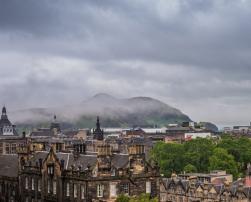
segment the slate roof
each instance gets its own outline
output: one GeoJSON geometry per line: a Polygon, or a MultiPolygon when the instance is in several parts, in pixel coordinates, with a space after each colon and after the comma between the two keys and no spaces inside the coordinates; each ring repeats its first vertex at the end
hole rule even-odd
{"type": "MultiPolygon", "coordinates": [[[[58,157],[59,161],[64,160],[64,169],[68,170],[71,169],[72,166],[76,168],[81,167],[81,169],[85,169],[89,166],[93,167],[94,166],[95,166],[97,160],[97,156],[96,153],[79,154],[78,158],[74,158],[74,155],[71,153],[64,153],[58,152],[60,153],[56,153],[57,159],[58,157]]],[[[116,168],[122,168],[126,166],[129,160],[129,155],[125,154],[114,154],[112,157],[112,165],[116,168]]],[[[45,151],[41,151],[43,152],[36,152],[33,157],[32,157],[28,163],[28,165],[34,166],[38,163],[40,158],[43,160],[45,160],[49,152],[45,151]]]]}
{"type": "Polygon", "coordinates": [[[31,132],[31,135],[29,136],[34,137],[49,137],[53,136],[53,132],[48,128],[41,128],[43,129],[39,129],[36,131],[31,132]]]}
{"type": "Polygon", "coordinates": [[[64,131],[64,135],[67,137],[72,138],[77,135],[79,131],[77,130],[74,130],[70,131],[64,131]]]}
{"type": "Polygon", "coordinates": [[[126,166],[129,161],[129,155],[123,154],[114,154],[113,158],[112,159],[112,165],[116,168],[122,168],[126,166]]]}
{"type": "Polygon", "coordinates": [[[7,155],[0,155],[0,176],[11,177],[18,177],[18,155],[14,154],[9,154],[7,155]]]}
{"type": "MultiPolygon", "coordinates": [[[[223,184],[217,184],[207,183],[207,185],[205,188],[205,184],[201,182],[198,179],[195,183],[195,187],[196,189],[200,186],[204,189],[210,190],[212,187],[216,190],[217,194],[222,194],[226,191],[231,193],[232,196],[236,196],[238,192],[242,192],[246,197],[250,199],[251,197],[251,187],[247,187],[243,186],[243,178],[232,183],[230,187],[227,187],[223,184]]],[[[167,190],[171,188],[173,185],[175,189],[178,185],[182,185],[185,192],[186,191],[187,192],[189,188],[190,186],[191,188],[191,183],[189,180],[185,180],[180,178],[163,178],[162,181],[164,184],[167,190]]]]}

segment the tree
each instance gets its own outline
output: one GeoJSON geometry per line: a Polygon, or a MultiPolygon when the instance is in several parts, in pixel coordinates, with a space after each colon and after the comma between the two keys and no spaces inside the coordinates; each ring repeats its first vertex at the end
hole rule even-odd
{"type": "Polygon", "coordinates": [[[228,154],[227,150],[226,150],[222,148],[217,148],[213,151],[213,155],[209,158],[209,169],[212,170],[226,170],[228,174],[229,173],[230,173],[236,178],[238,174],[238,169],[237,164],[234,159],[234,157],[230,154],[228,154]]]}
{"type": "Polygon", "coordinates": [[[158,199],[156,198],[151,198],[149,194],[140,194],[142,195],[132,197],[126,196],[125,195],[121,195],[117,197],[116,202],[158,202],[158,199]]]}
{"type": "Polygon", "coordinates": [[[182,144],[158,142],[154,147],[152,150],[151,155],[152,158],[156,161],[157,161],[160,167],[160,172],[166,176],[170,177],[173,172],[178,172],[176,173],[182,172],[184,165],[184,157],[183,159],[184,152],[184,148],[182,144]]]}
{"type": "Polygon", "coordinates": [[[125,195],[119,195],[116,200],[116,202],[129,202],[130,201],[130,197],[125,195]]]}
{"type": "Polygon", "coordinates": [[[223,140],[218,144],[218,147],[223,148],[227,150],[229,154],[233,155],[236,162],[238,162],[238,168],[240,173],[245,173],[246,167],[249,162],[250,164],[251,156],[251,140],[245,137],[238,138],[234,138],[229,136],[225,136],[221,139],[223,140]]]}
{"type": "Polygon", "coordinates": [[[192,173],[197,172],[197,168],[193,165],[192,164],[188,164],[184,167],[183,171],[187,173],[192,173]]]}
{"type": "Polygon", "coordinates": [[[215,147],[215,146],[212,141],[212,140],[204,138],[197,138],[195,139],[184,143],[184,150],[187,152],[184,154],[185,162],[186,164],[184,165],[190,164],[194,165],[197,168],[198,172],[204,172],[208,171],[209,162],[209,158],[212,154],[215,147]]]}

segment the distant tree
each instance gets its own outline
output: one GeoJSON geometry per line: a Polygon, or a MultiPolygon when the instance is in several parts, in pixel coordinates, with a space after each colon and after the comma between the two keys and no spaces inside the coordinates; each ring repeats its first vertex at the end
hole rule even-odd
{"type": "Polygon", "coordinates": [[[238,175],[238,169],[237,164],[234,159],[234,157],[230,154],[228,154],[227,150],[226,150],[222,148],[216,148],[215,150],[214,148],[213,154],[209,159],[209,169],[212,170],[225,170],[228,172],[226,173],[230,173],[236,178],[238,175]]]}
{"type": "Polygon", "coordinates": [[[184,148],[182,144],[170,143],[158,142],[154,147],[152,150],[151,155],[154,160],[157,161],[161,169],[161,173],[165,175],[166,176],[170,177],[173,172],[178,172],[176,173],[182,172],[184,165],[184,157],[183,159],[184,152],[184,148]]]}
{"type": "Polygon", "coordinates": [[[160,142],[156,144],[153,148],[151,153],[151,157],[156,161],[157,161],[161,169],[161,173],[168,177],[170,177],[173,172],[177,173],[186,172],[200,172],[204,173],[213,170],[218,169],[225,170],[229,173],[233,174],[234,177],[240,177],[245,175],[246,168],[247,164],[251,162],[251,140],[243,137],[239,138],[228,136],[230,135],[226,135],[220,138],[217,142],[211,139],[199,138],[188,141],[182,144],[174,143],[168,143],[160,142]]]}
{"type": "Polygon", "coordinates": [[[192,173],[197,172],[197,168],[193,165],[192,164],[188,164],[184,167],[183,171],[187,173],[192,173]]]}
{"type": "Polygon", "coordinates": [[[219,148],[223,148],[227,150],[229,154],[233,155],[236,162],[238,162],[238,166],[239,172],[245,173],[246,167],[249,162],[250,164],[251,158],[251,140],[245,137],[237,138],[231,137],[226,135],[218,145],[219,148]]]}
{"type": "Polygon", "coordinates": [[[209,158],[212,154],[214,149],[216,146],[213,142],[212,140],[204,138],[196,138],[196,139],[189,141],[185,142],[184,145],[185,154],[184,155],[185,165],[190,164],[194,165],[198,171],[199,172],[204,172],[208,171],[209,162],[209,158]]]}

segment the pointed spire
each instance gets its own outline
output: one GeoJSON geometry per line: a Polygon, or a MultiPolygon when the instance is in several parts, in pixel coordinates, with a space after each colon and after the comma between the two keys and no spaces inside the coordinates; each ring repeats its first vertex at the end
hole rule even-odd
{"type": "Polygon", "coordinates": [[[4,105],[2,109],[2,115],[6,115],[7,113],[7,111],[5,105],[4,105]]]}
{"type": "Polygon", "coordinates": [[[94,137],[92,138],[99,140],[103,140],[104,136],[103,138],[103,130],[101,130],[99,119],[99,116],[97,116],[96,128],[93,133],[94,135],[94,137]]]}
{"type": "Polygon", "coordinates": [[[100,129],[100,127],[99,116],[97,116],[97,118],[96,129],[100,129]]]}
{"type": "Polygon", "coordinates": [[[55,122],[57,118],[55,114],[54,115],[54,120],[55,122]]]}

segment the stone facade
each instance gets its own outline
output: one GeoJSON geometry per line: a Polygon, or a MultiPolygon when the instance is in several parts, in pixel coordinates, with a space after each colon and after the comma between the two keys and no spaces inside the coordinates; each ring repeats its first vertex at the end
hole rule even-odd
{"type": "Polygon", "coordinates": [[[222,182],[219,182],[215,184],[205,182],[203,183],[197,178],[192,178],[185,180],[178,177],[174,177],[169,179],[162,179],[160,189],[160,201],[163,202],[218,202],[222,201],[231,202],[247,202],[251,201],[251,187],[246,185],[244,180],[239,180],[230,184],[222,182]]]}
{"type": "MultiPolygon", "coordinates": [[[[18,149],[18,155],[14,155],[16,159],[16,170],[11,172],[16,173],[9,181],[13,181],[12,185],[14,190],[14,197],[9,193],[11,189],[6,190],[0,190],[1,201],[41,202],[58,201],[77,201],[81,202],[94,201],[115,201],[118,195],[123,194],[131,196],[138,195],[142,193],[148,193],[153,197],[159,197],[159,181],[160,177],[158,167],[146,161],[144,153],[144,147],[141,145],[131,145],[128,154],[113,154],[110,145],[99,145],[97,153],[87,153],[84,145],[79,144],[74,146],[74,152],[57,152],[52,147],[49,151],[31,151],[29,146],[18,149]],[[6,195],[10,196],[7,201],[6,195]]],[[[0,179],[0,183],[8,184],[6,179],[0,179]]]]}

